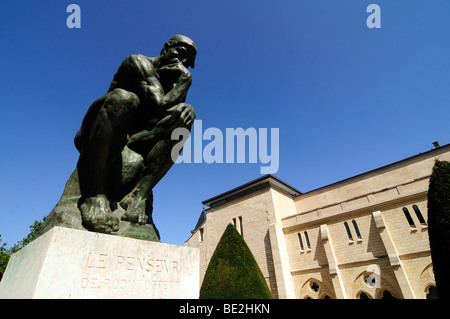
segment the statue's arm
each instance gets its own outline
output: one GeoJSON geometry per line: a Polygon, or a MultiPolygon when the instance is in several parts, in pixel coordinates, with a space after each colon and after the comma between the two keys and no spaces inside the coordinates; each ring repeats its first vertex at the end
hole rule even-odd
{"type": "MultiPolygon", "coordinates": [[[[143,93],[144,101],[141,101],[141,105],[151,107],[152,107],[158,118],[162,118],[166,113],[167,110],[180,103],[184,102],[189,88],[192,82],[192,77],[189,71],[181,63],[179,64],[166,67],[166,70],[172,71],[173,73],[178,75],[174,86],[169,92],[165,93],[161,81],[168,81],[164,78],[160,79],[153,65],[146,60],[144,64],[142,59],[139,64],[138,68],[143,68],[144,79],[140,81],[140,88],[143,93]]],[[[139,60],[142,58],[136,58],[139,60]]]]}
{"type": "Polygon", "coordinates": [[[187,70],[188,74],[183,73],[179,78],[172,90],[165,94],[160,82],[156,75],[157,74],[151,75],[144,81],[141,81],[140,85],[144,92],[148,100],[143,103],[145,106],[147,103],[155,108],[155,112],[158,118],[163,118],[167,110],[176,105],[180,103],[184,102],[189,88],[192,82],[192,78],[187,70]]]}

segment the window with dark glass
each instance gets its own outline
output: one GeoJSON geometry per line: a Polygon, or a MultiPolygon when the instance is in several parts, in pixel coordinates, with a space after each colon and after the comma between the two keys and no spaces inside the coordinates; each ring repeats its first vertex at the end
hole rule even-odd
{"type": "Polygon", "coordinates": [[[405,207],[404,206],[403,211],[405,216],[409,224],[412,228],[415,228],[415,225],[413,220],[407,208],[405,207]]]}
{"type": "Polygon", "coordinates": [[[303,251],[304,249],[303,241],[301,235],[301,233],[298,233],[298,237],[300,245],[301,250],[303,251]]]}
{"type": "Polygon", "coordinates": [[[312,282],[311,287],[311,288],[314,292],[318,292],[320,287],[319,286],[316,282],[312,282]]]}
{"type": "Polygon", "coordinates": [[[353,220],[352,223],[353,225],[358,239],[362,239],[358,226],[355,220],[353,220]]]}
{"type": "Polygon", "coordinates": [[[349,240],[353,241],[353,239],[349,226],[347,222],[344,222],[345,229],[346,229],[349,240]]]}
{"type": "Polygon", "coordinates": [[[370,299],[368,295],[366,293],[362,292],[359,294],[359,299],[370,299]]]}
{"type": "Polygon", "coordinates": [[[396,298],[387,290],[385,290],[382,295],[381,299],[398,299],[396,298]]]}
{"type": "Polygon", "coordinates": [[[438,299],[437,292],[437,290],[435,286],[431,286],[428,288],[428,292],[426,296],[426,299],[438,299]]]}
{"type": "Polygon", "coordinates": [[[312,248],[311,247],[308,235],[309,234],[305,231],[304,233],[307,246],[308,249],[312,248]]]}
{"type": "Polygon", "coordinates": [[[417,205],[413,205],[413,210],[414,210],[417,217],[419,221],[422,225],[427,225],[427,224],[420,210],[417,205]]]}
{"type": "Polygon", "coordinates": [[[240,228],[239,230],[242,237],[243,235],[243,229],[242,216],[237,217],[239,218],[239,228],[240,228]]]}

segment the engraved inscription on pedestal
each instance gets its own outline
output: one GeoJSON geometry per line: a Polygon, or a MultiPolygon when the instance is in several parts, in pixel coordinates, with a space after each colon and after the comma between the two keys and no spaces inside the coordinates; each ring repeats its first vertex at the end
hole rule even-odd
{"type": "Polygon", "coordinates": [[[143,255],[137,256],[90,252],[85,259],[84,267],[85,275],[81,277],[80,288],[92,289],[133,290],[139,289],[152,290],[152,295],[167,292],[171,294],[175,293],[179,283],[180,269],[180,259],[157,257],[150,255],[143,255]]]}
{"type": "Polygon", "coordinates": [[[0,298],[7,298],[152,298],[156,299],[177,298],[198,298],[199,288],[199,253],[197,249],[135,239],[58,227],[57,226],[11,257],[11,261],[0,284],[0,298]]]}

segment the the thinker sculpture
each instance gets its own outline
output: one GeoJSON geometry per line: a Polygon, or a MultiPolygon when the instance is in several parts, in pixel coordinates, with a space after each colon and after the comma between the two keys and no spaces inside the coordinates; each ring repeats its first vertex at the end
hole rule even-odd
{"type": "Polygon", "coordinates": [[[194,68],[195,59],[197,51],[194,42],[186,36],[174,35],[164,46],[159,56],[151,58],[139,54],[128,56],[121,64],[114,77],[107,93],[95,101],[89,108],[75,137],[75,145],[80,154],[77,167],[67,182],[63,195],[51,213],[46,217],[40,230],[40,235],[54,226],[61,226],[150,240],[159,241],[159,234],[152,221],[153,188],[167,172],[174,163],[171,157],[171,150],[176,141],[171,141],[171,132],[180,126],[190,130],[196,114],[192,106],[184,103],[192,80],[188,67],[194,68]]]}

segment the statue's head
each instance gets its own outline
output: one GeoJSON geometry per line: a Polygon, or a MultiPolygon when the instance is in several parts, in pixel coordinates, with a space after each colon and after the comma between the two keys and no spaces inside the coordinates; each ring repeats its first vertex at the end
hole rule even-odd
{"type": "Polygon", "coordinates": [[[197,49],[194,42],[188,37],[181,35],[174,35],[166,42],[160,54],[161,57],[166,64],[181,62],[186,67],[191,66],[193,69],[195,65],[195,58],[197,53],[197,49]]]}

